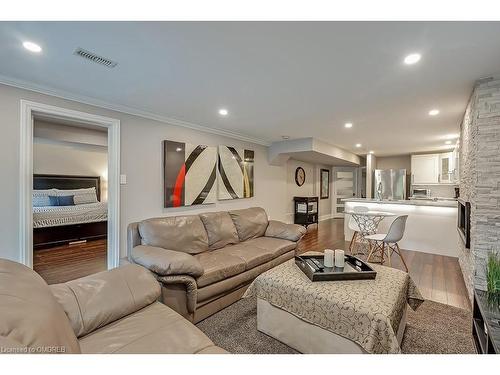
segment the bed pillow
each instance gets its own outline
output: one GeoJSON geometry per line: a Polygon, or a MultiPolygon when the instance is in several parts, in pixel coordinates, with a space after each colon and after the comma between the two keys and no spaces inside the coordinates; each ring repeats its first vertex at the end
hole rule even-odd
{"type": "Polygon", "coordinates": [[[77,205],[84,204],[97,203],[98,202],[97,198],[96,189],[97,188],[94,187],[90,188],[79,189],[69,190],[57,190],[57,196],[74,196],[74,204],[77,205]]]}
{"type": "Polygon", "coordinates": [[[41,207],[50,206],[51,204],[50,205],[49,195],[51,195],[55,196],[56,194],[56,190],[54,189],[46,189],[44,190],[33,190],[32,193],[32,206],[35,207],[41,207]]]}
{"type": "Polygon", "coordinates": [[[66,196],[49,196],[50,205],[53,206],[71,206],[75,205],[74,200],[74,196],[72,195],[68,195],[66,196]]]}

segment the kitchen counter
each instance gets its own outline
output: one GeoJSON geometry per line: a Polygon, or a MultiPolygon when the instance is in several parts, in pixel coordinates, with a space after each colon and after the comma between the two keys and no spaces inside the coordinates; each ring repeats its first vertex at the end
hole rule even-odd
{"type": "MultiPolygon", "coordinates": [[[[345,211],[352,211],[357,206],[362,206],[372,211],[380,211],[390,213],[395,216],[383,218],[378,228],[378,233],[387,233],[392,222],[397,216],[408,215],[405,233],[399,244],[402,249],[417,251],[454,257],[458,257],[458,246],[460,239],[457,229],[457,220],[458,216],[457,201],[453,200],[446,200],[430,201],[424,200],[380,201],[375,199],[349,198],[343,200],[345,204],[345,211]]],[[[344,227],[345,240],[350,241],[353,235],[353,231],[349,227],[350,214],[345,214],[344,227]]]]}
{"type": "Polygon", "coordinates": [[[348,198],[346,199],[342,199],[342,201],[347,202],[356,202],[369,203],[405,205],[424,206],[447,207],[457,207],[457,200],[453,199],[431,200],[381,200],[366,198],[348,198]]]}

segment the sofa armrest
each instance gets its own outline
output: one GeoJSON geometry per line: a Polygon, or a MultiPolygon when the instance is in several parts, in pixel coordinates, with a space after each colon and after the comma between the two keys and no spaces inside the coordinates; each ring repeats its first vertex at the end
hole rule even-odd
{"type": "Polygon", "coordinates": [[[131,260],[140,265],[161,276],[178,275],[187,275],[195,277],[198,277],[202,275],[204,271],[199,261],[193,256],[189,254],[177,251],[164,249],[159,247],[144,245],[140,245],[133,248],[131,254],[131,260]]]}
{"type": "Polygon", "coordinates": [[[172,275],[168,276],[156,276],[157,280],[162,284],[162,301],[163,303],[187,318],[192,320],[192,316],[187,316],[193,314],[196,308],[197,298],[197,285],[195,280],[193,277],[186,275],[172,275]],[[179,289],[183,292],[178,293],[179,289]]]}
{"type": "Polygon", "coordinates": [[[51,291],[64,310],[77,337],[80,337],[121,318],[131,314],[151,304],[160,298],[161,292],[160,285],[151,272],[141,266],[130,264],[124,266],[60,284],[50,285],[51,291]]]}
{"type": "Polygon", "coordinates": [[[302,226],[295,224],[288,224],[278,221],[270,220],[267,228],[265,234],[266,237],[271,237],[283,239],[295,242],[297,242],[306,234],[306,229],[302,226]]]}

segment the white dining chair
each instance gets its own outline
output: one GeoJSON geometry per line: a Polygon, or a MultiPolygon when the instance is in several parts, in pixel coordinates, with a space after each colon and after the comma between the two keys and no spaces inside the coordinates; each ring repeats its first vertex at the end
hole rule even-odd
{"type": "Polygon", "coordinates": [[[369,262],[371,257],[377,253],[380,252],[381,265],[384,261],[385,250],[387,247],[387,255],[389,266],[392,266],[391,261],[391,257],[392,253],[396,253],[400,258],[407,272],[408,272],[408,268],[400,249],[398,243],[404,237],[405,228],[408,215],[397,216],[392,223],[387,233],[379,233],[365,236],[365,239],[369,240],[370,244],[370,251],[367,260],[369,262]]]}
{"type": "MultiPolygon", "coordinates": [[[[362,238],[360,234],[360,230],[359,226],[356,221],[352,215],[350,215],[348,226],[350,230],[354,231],[354,233],[349,246],[349,250],[352,255],[353,253],[353,249],[356,245],[357,240],[359,240],[362,238]]],[[[359,213],[367,212],[370,210],[366,207],[362,206],[356,206],[352,208],[354,212],[359,213]]]]}

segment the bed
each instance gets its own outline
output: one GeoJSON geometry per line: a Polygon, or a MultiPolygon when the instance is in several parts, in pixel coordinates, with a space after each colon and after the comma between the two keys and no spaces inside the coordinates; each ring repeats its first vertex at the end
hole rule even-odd
{"type": "Polygon", "coordinates": [[[37,249],[55,246],[77,241],[106,238],[107,234],[107,202],[101,202],[100,191],[101,182],[99,176],[83,176],[49,175],[35,174],[33,178],[33,248],[37,249]],[[48,196],[67,196],[72,194],[75,201],[74,205],[53,206],[48,204],[48,196]]]}

